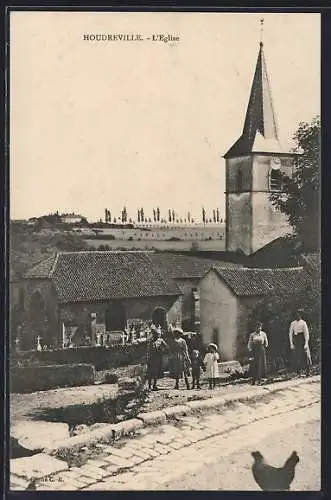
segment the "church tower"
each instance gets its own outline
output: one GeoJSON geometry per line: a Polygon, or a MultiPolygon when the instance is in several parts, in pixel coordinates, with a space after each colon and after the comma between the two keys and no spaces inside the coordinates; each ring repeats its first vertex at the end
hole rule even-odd
{"type": "Polygon", "coordinates": [[[282,191],[282,180],[284,175],[288,176],[292,175],[295,154],[283,151],[280,144],[276,117],[271,94],[270,82],[267,71],[264,53],[263,42],[261,41],[248,105],[242,134],[225,155],[226,167],[226,251],[241,251],[248,255],[252,254],[270,242],[279,237],[290,232],[290,228],[284,214],[274,207],[269,198],[271,191],[282,191]]]}

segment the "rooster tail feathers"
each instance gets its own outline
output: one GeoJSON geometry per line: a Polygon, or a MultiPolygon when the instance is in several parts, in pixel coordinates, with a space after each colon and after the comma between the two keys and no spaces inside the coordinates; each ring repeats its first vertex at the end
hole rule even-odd
{"type": "Polygon", "coordinates": [[[300,460],[298,454],[296,451],[293,451],[292,453],[286,461],[285,464],[293,463],[295,466],[300,460]]]}

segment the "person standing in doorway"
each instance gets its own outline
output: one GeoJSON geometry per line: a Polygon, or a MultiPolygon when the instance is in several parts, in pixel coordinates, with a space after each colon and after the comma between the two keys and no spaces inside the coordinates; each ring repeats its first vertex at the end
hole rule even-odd
{"type": "Polygon", "coordinates": [[[266,376],[266,349],[268,346],[268,339],[266,333],[262,329],[262,323],[258,322],[256,325],[255,331],[249,335],[248,350],[253,353],[252,372],[252,384],[261,383],[262,379],[266,376]]]}
{"type": "Polygon", "coordinates": [[[310,373],[310,367],[312,363],[311,358],[309,346],[309,332],[308,327],[306,321],[302,319],[302,311],[298,310],[296,314],[296,319],[290,323],[289,336],[290,347],[293,353],[294,367],[298,375],[300,376],[301,370],[304,369],[307,377],[310,373]]]}

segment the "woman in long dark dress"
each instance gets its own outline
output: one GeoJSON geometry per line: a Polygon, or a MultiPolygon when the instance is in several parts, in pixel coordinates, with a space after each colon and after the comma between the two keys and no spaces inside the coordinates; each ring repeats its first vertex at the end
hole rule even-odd
{"type": "Polygon", "coordinates": [[[250,334],[248,345],[248,350],[253,353],[252,374],[252,383],[255,384],[256,382],[260,383],[262,379],[266,376],[266,349],[268,346],[268,341],[266,333],[262,331],[262,323],[258,322],[256,328],[254,332],[250,334]]]}
{"type": "Polygon", "coordinates": [[[148,385],[149,389],[158,390],[157,383],[158,379],[162,377],[163,373],[163,356],[164,352],[168,349],[168,345],[166,343],[161,337],[161,331],[154,329],[152,332],[152,338],[149,342],[148,346],[147,359],[147,373],[148,385]],[[153,387],[151,386],[153,381],[153,387]]]}
{"type": "Polygon", "coordinates": [[[182,337],[183,333],[184,333],[182,329],[177,327],[173,331],[174,341],[173,341],[172,364],[172,375],[176,382],[175,385],[175,389],[179,389],[179,380],[184,377],[185,382],[187,389],[190,389],[188,378],[190,373],[191,361],[189,356],[188,349],[186,341],[182,337]]]}

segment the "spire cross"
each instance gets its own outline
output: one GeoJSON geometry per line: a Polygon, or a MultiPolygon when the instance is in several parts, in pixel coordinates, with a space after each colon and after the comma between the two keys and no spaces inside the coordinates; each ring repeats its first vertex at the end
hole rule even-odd
{"type": "Polygon", "coordinates": [[[260,32],[260,45],[263,45],[263,30],[264,22],[264,18],[261,18],[260,21],[260,27],[261,25],[260,32]]]}

